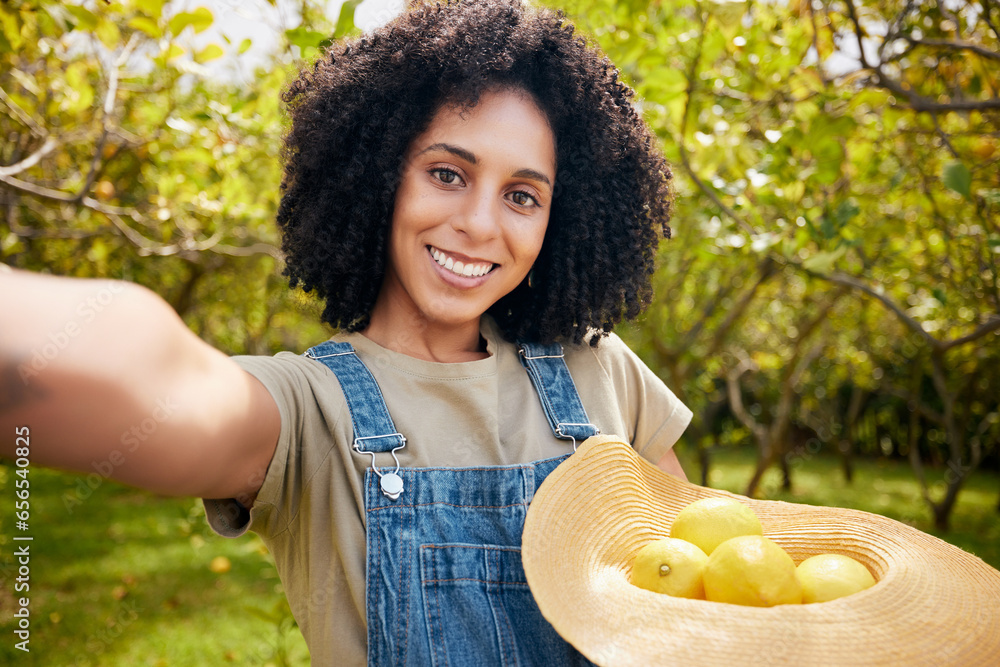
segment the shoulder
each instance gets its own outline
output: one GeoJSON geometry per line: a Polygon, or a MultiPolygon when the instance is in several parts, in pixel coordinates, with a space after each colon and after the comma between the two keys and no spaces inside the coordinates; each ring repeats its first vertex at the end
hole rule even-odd
{"type": "Polygon", "coordinates": [[[328,367],[314,359],[293,352],[283,351],[272,356],[250,355],[230,357],[236,364],[259,380],[269,388],[281,387],[287,390],[305,390],[312,384],[329,382],[333,373],[328,367]]]}
{"type": "Polygon", "coordinates": [[[284,422],[290,424],[299,422],[317,411],[324,413],[332,413],[337,419],[346,405],[340,386],[331,370],[322,363],[308,357],[292,352],[283,351],[271,356],[248,355],[230,357],[238,366],[258,380],[268,391],[277,403],[284,422]]]}
{"type": "Polygon", "coordinates": [[[318,364],[315,360],[292,352],[282,351],[273,356],[251,355],[243,355],[231,357],[234,362],[248,372],[256,376],[297,377],[308,378],[322,373],[325,369],[322,364],[318,364]]]}
{"type": "Polygon", "coordinates": [[[645,364],[627,345],[618,335],[612,332],[600,340],[598,346],[592,346],[587,338],[582,344],[564,344],[564,353],[567,364],[572,369],[577,367],[584,369],[591,367],[598,368],[612,378],[637,374],[652,373],[645,364]]]}

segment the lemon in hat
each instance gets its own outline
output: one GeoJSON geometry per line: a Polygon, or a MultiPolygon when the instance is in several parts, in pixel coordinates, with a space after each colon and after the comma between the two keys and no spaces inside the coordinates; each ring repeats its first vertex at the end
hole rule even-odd
{"type": "Polygon", "coordinates": [[[678,597],[693,599],[704,599],[704,589],[702,581],[703,572],[708,556],[696,546],[683,540],[672,538],[664,538],[648,543],[638,552],[633,562],[630,581],[634,585],[646,590],[678,597]]]}
{"type": "Polygon", "coordinates": [[[713,551],[706,564],[704,574],[706,600],[758,607],[769,607],[782,604],[800,604],[802,600],[802,588],[796,576],[796,566],[790,556],[779,546],[768,538],[758,535],[747,535],[733,538],[722,543],[713,551]]]}
{"type": "Polygon", "coordinates": [[[846,596],[867,589],[876,583],[870,571],[859,561],[841,554],[826,553],[813,556],[799,564],[796,571],[798,579],[802,587],[804,603],[823,602],[846,596]]]}
{"type": "Polygon", "coordinates": [[[763,531],[761,523],[751,508],[737,500],[725,497],[708,497],[694,501],[682,509],[676,516],[671,526],[670,536],[694,544],[710,556],[715,548],[724,542],[734,537],[749,535],[762,535],[763,531]]]}

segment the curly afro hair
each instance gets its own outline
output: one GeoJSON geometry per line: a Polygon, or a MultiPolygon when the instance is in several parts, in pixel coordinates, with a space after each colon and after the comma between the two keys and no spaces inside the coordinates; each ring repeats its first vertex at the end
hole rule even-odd
{"type": "Polygon", "coordinates": [[[660,233],[669,238],[670,172],[650,132],[631,104],[633,91],[619,79],[615,65],[578,35],[560,12],[525,8],[518,0],[463,0],[434,5],[418,3],[374,33],[336,43],[310,68],[304,69],[283,95],[292,123],[284,144],[285,171],[277,220],[282,231],[288,281],[325,299],[323,321],[350,332],[366,328],[383,279],[395,196],[408,144],[428,126],[436,111],[446,104],[473,108],[484,91],[500,88],[528,91],[548,119],[556,140],[557,175],[547,231],[529,288],[526,280],[488,310],[508,340],[581,342],[589,336],[594,346],[617,322],[638,316],[651,297],[650,280],[660,233]]]}

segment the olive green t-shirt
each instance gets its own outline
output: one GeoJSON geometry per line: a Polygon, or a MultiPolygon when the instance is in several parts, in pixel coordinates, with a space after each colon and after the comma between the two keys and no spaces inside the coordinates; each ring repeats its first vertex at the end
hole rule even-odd
{"type": "MultiPolygon", "coordinates": [[[[249,517],[233,500],[204,500],[208,522],[218,534],[234,537],[251,530],[259,534],[272,553],[291,608],[308,645],[315,665],[362,665],[366,664],[365,569],[366,560],[363,479],[372,457],[352,451],[352,421],[336,376],[321,363],[287,351],[271,357],[233,357],[236,362],[260,381],[275,398],[282,420],[277,447],[249,517]]],[[[537,394],[513,344],[503,340],[494,322],[484,315],[480,329],[490,356],[481,360],[449,364],[424,361],[382,348],[360,334],[338,334],[331,340],[350,343],[376,379],[398,431],[407,438],[406,447],[397,453],[402,467],[505,465],[554,457],[570,452],[572,445],[553,436],[537,394]]],[[[588,345],[566,346],[564,357],[589,418],[602,432],[626,438],[644,458],[655,463],[673,446],[691,419],[691,411],[613,334],[594,348],[588,345]]],[[[378,466],[394,465],[388,453],[376,455],[378,466]]]]}

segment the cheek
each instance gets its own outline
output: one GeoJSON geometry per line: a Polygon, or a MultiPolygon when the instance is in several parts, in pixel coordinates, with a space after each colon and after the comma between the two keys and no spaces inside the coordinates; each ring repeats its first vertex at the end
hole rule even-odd
{"type": "Polygon", "coordinates": [[[532,229],[524,234],[522,238],[522,253],[528,256],[533,263],[539,253],[544,241],[546,230],[546,225],[544,224],[532,229]]]}

